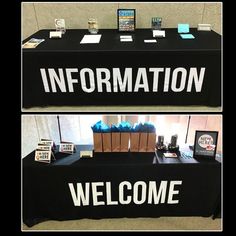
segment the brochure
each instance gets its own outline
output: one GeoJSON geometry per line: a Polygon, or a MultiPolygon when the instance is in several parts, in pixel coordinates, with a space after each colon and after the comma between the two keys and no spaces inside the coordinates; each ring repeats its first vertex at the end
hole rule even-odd
{"type": "Polygon", "coordinates": [[[41,42],[45,41],[45,39],[41,39],[31,38],[30,40],[25,43],[24,43],[22,47],[25,48],[36,48],[41,42]]]}

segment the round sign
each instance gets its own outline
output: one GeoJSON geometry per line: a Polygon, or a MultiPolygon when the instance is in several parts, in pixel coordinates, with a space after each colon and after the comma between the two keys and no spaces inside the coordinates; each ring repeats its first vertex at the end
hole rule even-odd
{"type": "Polygon", "coordinates": [[[201,135],[198,140],[199,147],[200,145],[202,148],[206,148],[210,145],[213,145],[214,143],[214,139],[212,138],[213,137],[207,134],[203,134],[205,135],[201,135]]]}
{"type": "Polygon", "coordinates": [[[55,21],[57,26],[60,27],[64,27],[64,22],[60,19],[56,19],[55,21]]]}

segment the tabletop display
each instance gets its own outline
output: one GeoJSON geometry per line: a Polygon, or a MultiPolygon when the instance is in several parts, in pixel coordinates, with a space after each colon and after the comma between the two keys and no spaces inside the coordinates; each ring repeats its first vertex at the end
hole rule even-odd
{"type": "Polygon", "coordinates": [[[31,39],[45,39],[35,48],[23,48],[23,71],[22,82],[23,96],[22,103],[23,107],[46,106],[73,106],[106,105],[177,105],[181,106],[190,105],[221,106],[221,36],[213,31],[199,31],[194,28],[189,28],[189,33],[178,33],[178,29],[165,29],[153,31],[149,29],[137,29],[133,32],[126,33],[111,29],[99,29],[98,34],[89,34],[88,30],[67,29],[65,34],[59,39],[48,38],[50,30],[40,30],[24,41],[24,44],[31,39]],[[192,37],[193,34],[194,38],[187,40],[182,37],[192,37]]]}

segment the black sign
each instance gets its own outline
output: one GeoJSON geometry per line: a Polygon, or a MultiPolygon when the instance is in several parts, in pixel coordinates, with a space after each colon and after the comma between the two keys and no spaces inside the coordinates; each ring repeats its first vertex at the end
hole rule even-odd
{"type": "Polygon", "coordinates": [[[46,166],[44,164],[34,161],[34,152],[23,159],[23,222],[29,226],[46,219],[61,220],[88,218],[93,219],[109,218],[136,217],[184,216],[210,216],[214,213],[220,202],[218,198],[220,195],[220,163],[214,160],[205,163],[205,160],[194,163],[159,164],[154,162],[155,158],[154,153],[103,153],[97,154],[92,158],[80,158],[80,151],[85,150],[90,150],[89,146],[81,145],[77,147],[77,152],[72,154],[73,155],[56,152],[56,161],[46,166]]]}
{"type": "Polygon", "coordinates": [[[196,131],[195,137],[194,150],[194,157],[208,157],[215,158],[216,148],[217,150],[217,144],[218,132],[216,131],[196,131]]]}
{"type": "Polygon", "coordinates": [[[178,36],[177,29],[165,29],[168,37],[155,44],[145,44],[143,39],[152,37],[152,32],[148,30],[136,30],[133,36],[133,42],[124,45],[120,40],[119,34],[114,30],[101,30],[102,37],[99,44],[79,44],[87,30],[68,30],[62,39],[56,41],[48,38],[49,31],[45,30],[40,31],[33,35],[36,38],[43,38],[47,39],[35,49],[23,49],[23,107],[44,106],[54,106],[123,105],[190,105],[221,106],[221,65],[220,36],[213,32],[200,32],[192,30],[197,40],[184,41],[178,36]]]}

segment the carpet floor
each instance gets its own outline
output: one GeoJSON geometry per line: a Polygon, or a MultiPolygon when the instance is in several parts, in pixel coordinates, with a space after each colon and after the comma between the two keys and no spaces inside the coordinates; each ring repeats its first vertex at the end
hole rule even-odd
{"type": "Polygon", "coordinates": [[[23,224],[22,227],[22,231],[86,231],[148,231],[210,231],[222,231],[222,219],[218,219],[212,220],[212,218],[204,217],[161,217],[159,218],[129,218],[107,219],[102,219],[98,220],[86,219],[75,220],[61,221],[46,221],[33,226],[34,227],[28,227],[23,224]]]}

